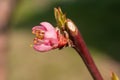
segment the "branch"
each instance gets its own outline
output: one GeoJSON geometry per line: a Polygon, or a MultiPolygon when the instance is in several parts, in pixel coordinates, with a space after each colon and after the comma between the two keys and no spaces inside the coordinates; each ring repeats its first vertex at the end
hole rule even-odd
{"type": "Polygon", "coordinates": [[[88,69],[92,76],[94,80],[103,80],[103,79],[96,66],[89,52],[89,50],[88,50],[86,45],[82,37],[80,32],[73,22],[69,19],[67,19],[67,24],[68,30],[70,37],[70,38],[72,41],[74,45],[74,49],[76,50],[83,60],[88,69]]]}

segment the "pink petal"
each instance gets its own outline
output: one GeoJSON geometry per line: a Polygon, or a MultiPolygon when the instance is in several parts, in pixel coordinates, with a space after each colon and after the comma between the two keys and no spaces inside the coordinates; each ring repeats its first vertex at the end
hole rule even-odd
{"type": "Polygon", "coordinates": [[[46,32],[44,36],[44,39],[49,40],[53,46],[57,46],[58,44],[58,40],[56,32],[52,31],[53,32],[46,32]]]}
{"type": "Polygon", "coordinates": [[[46,28],[42,26],[34,26],[32,29],[32,31],[39,30],[47,31],[46,30],[46,28]]]}
{"type": "Polygon", "coordinates": [[[34,45],[33,48],[38,51],[41,52],[45,52],[51,50],[53,48],[49,45],[42,44],[40,45],[34,45]]]}
{"type": "Polygon", "coordinates": [[[53,31],[49,32],[51,31],[47,32],[49,31],[45,32],[44,37],[45,38],[49,39],[50,38],[57,39],[57,35],[56,32],[53,31]]]}
{"type": "Polygon", "coordinates": [[[40,25],[45,27],[48,31],[54,31],[55,29],[50,23],[46,22],[41,22],[40,25]]]}

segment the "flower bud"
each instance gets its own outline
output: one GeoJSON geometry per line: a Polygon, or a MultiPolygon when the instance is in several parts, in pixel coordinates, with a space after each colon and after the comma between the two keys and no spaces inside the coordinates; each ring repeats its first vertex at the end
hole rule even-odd
{"type": "Polygon", "coordinates": [[[65,29],[66,16],[65,13],[64,15],[61,9],[62,8],[54,8],[54,13],[55,17],[58,27],[63,28],[61,29],[65,29]]]}
{"type": "Polygon", "coordinates": [[[41,25],[33,27],[32,29],[32,33],[36,35],[36,37],[34,39],[33,44],[33,48],[38,51],[41,52],[43,52],[51,50],[57,47],[58,45],[58,41],[57,34],[55,29],[50,23],[46,22],[42,22],[42,23],[39,24],[41,25]]]}
{"type": "Polygon", "coordinates": [[[111,80],[119,80],[118,76],[113,72],[112,71],[112,75],[111,80]]]}

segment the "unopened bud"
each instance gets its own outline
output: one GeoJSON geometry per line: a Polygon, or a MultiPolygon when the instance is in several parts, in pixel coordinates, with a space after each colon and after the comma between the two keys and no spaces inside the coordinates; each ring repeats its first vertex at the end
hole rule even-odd
{"type": "Polygon", "coordinates": [[[119,80],[118,76],[113,72],[112,71],[112,75],[111,80],[119,80]]]}
{"type": "Polygon", "coordinates": [[[54,13],[57,24],[57,26],[63,29],[64,29],[66,20],[66,15],[64,14],[63,13],[60,7],[58,8],[54,8],[54,13]]]}

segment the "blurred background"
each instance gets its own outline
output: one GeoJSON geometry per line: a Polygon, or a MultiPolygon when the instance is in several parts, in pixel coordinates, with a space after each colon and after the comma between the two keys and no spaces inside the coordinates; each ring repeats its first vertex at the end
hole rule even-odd
{"type": "MultiPolygon", "coordinates": [[[[61,7],[63,11],[67,16],[69,18],[73,20],[76,24],[81,32],[82,35],[92,55],[95,62],[103,76],[105,80],[110,80],[110,73],[113,71],[117,73],[119,77],[120,75],[120,30],[120,0],[16,0],[18,1],[13,0],[13,1],[9,3],[12,4],[12,8],[7,10],[11,10],[10,14],[7,14],[9,18],[7,19],[6,23],[8,27],[2,30],[3,32],[3,30],[7,31],[6,38],[5,43],[8,43],[7,48],[8,46],[8,52],[3,52],[8,54],[9,67],[8,80],[93,80],[83,62],[76,52],[71,48],[65,48],[62,50],[54,50],[44,53],[37,52],[30,47],[30,43],[31,45],[34,37],[35,37],[31,32],[31,28],[36,25],[40,25],[38,24],[43,21],[47,21],[51,23],[56,27],[56,23],[54,17],[54,7],[61,7]]],[[[1,18],[0,24],[2,24],[3,18],[1,18]]],[[[0,11],[1,9],[5,7],[0,7],[0,11]]],[[[5,0],[1,0],[1,2],[3,1],[5,0]]]]}

